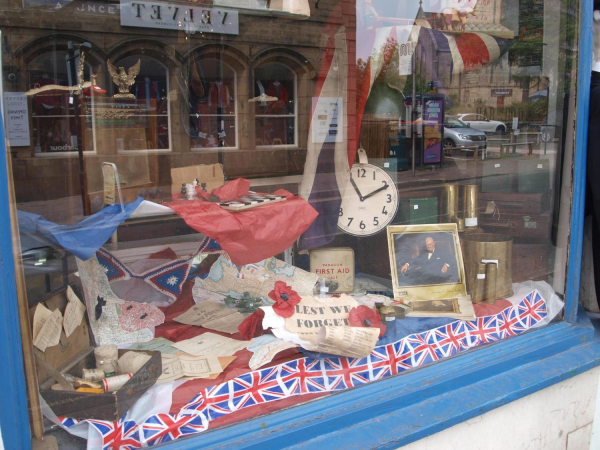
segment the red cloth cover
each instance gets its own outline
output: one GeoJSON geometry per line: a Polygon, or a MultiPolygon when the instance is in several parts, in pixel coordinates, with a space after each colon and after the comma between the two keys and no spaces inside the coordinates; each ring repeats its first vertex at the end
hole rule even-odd
{"type": "Polygon", "coordinates": [[[188,226],[214,239],[229,256],[234,264],[243,265],[258,262],[278,254],[291,246],[303,232],[307,230],[318,215],[316,211],[309,203],[285,190],[278,190],[273,194],[286,196],[288,200],[241,211],[233,212],[223,209],[215,204],[199,200],[171,202],[164,204],[173,209],[179,216],[183,218],[188,226]]]}
{"type": "Polygon", "coordinates": [[[493,304],[481,303],[473,305],[475,311],[476,317],[481,317],[498,314],[505,309],[511,307],[512,303],[505,299],[499,299],[493,304]]]}
{"type": "Polygon", "coordinates": [[[235,180],[230,181],[219,187],[212,190],[212,194],[218,197],[221,202],[227,202],[233,200],[238,199],[243,196],[248,195],[250,186],[250,181],[246,179],[240,178],[235,180]]]}

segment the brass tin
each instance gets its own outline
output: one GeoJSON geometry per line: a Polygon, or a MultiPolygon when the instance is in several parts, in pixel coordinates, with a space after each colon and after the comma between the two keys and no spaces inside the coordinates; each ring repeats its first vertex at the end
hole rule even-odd
{"type": "Polygon", "coordinates": [[[512,246],[513,242],[512,237],[497,234],[485,233],[464,234],[463,240],[465,259],[465,269],[467,285],[467,291],[471,294],[477,278],[478,264],[483,263],[493,263],[497,266],[496,277],[496,291],[495,298],[505,298],[512,295],[512,246]]]}
{"type": "Polygon", "coordinates": [[[486,268],[486,278],[484,298],[484,302],[492,304],[496,302],[496,293],[497,289],[496,287],[497,269],[495,263],[489,263],[485,264],[486,268]]]}
{"type": "Polygon", "coordinates": [[[479,191],[479,186],[475,184],[461,185],[462,203],[462,211],[465,221],[465,225],[467,228],[479,226],[478,225],[479,191]]]}
{"type": "MultiPolygon", "coordinates": [[[[444,186],[444,190],[442,196],[441,203],[442,207],[441,218],[441,223],[458,223],[459,211],[459,188],[457,184],[449,184],[444,186]]],[[[463,231],[459,227],[459,231],[463,231]]]]}
{"type": "Polygon", "coordinates": [[[486,283],[486,264],[480,263],[477,266],[477,270],[475,282],[471,294],[471,299],[473,303],[481,303],[483,302],[486,283]]]}

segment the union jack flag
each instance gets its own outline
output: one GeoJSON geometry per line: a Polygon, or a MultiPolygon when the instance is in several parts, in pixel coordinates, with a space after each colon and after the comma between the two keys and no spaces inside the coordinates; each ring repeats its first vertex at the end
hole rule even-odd
{"type": "Polygon", "coordinates": [[[547,314],[547,310],[546,303],[537,290],[534,290],[529,294],[517,305],[519,321],[522,326],[526,328],[530,328],[541,321],[547,314]]]}
{"type": "Polygon", "coordinates": [[[405,338],[401,340],[384,346],[376,347],[369,356],[371,363],[373,376],[372,380],[377,380],[385,378],[389,376],[397,374],[413,367],[411,363],[412,355],[409,349],[408,342],[405,338]]]}
{"type": "Polygon", "coordinates": [[[141,431],[146,444],[150,445],[154,445],[171,441],[187,436],[205,431],[208,427],[208,421],[204,415],[196,412],[195,414],[179,414],[175,416],[168,414],[156,414],[147,419],[141,426],[141,431]]]}
{"type": "Polygon", "coordinates": [[[114,449],[115,450],[130,450],[143,447],[139,437],[139,428],[136,422],[122,418],[121,420],[113,422],[88,419],[88,423],[96,429],[101,434],[103,443],[101,448],[104,450],[114,449]]]}
{"type": "Polygon", "coordinates": [[[470,347],[476,346],[497,341],[499,339],[498,326],[498,316],[487,316],[478,318],[472,321],[466,321],[465,324],[467,336],[470,343],[470,347]]]}
{"type": "Polygon", "coordinates": [[[465,340],[467,338],[465,329],[466,325],[464,321],[457,321],[441,327],[434,330],[432,337],[443,357],[451,356],[469,348],[465,340]]]}
{"type": "Polygon", "coordinates": [[[329,391],[343,390],[358,386],[372,381],[369,369],[369,357],[363,358],[328,358],[321,361],[324,368],[325,381],[329,391]]]}
{"type": "Polygon", "coordinates": [[[289,395],[293,395],[327,391],[327,384],[323,364],[320,359],[310,358],[303,358],[305,359],[296,360],[285,363],[280,366],[281,369],[280,376],[282,386],[289,395]]]}
{"type": "Polygon", "coordinates": [[[520,325],[519,320],[518,308],[513,306],[502,311],[498,316],[498,329],[500,340],[508,337],[515,336],[525,331],[524,327],[520,325]]]}
{"type": "Polygon", "coordinates": [[[411,335],[406,338],[411,358],[411,362],[413,367],[424,365],[438,360],[443,357],[443,353],[439,349],[433,337],[436,331],[435,329],[417,334],[411,335]]]}
{"type": "MultiPolygon", "coordinates": [[[[241,409],[298,395],[344,390],[377,380],[454,355],[474,347],[523,333],[547,317],[547,304],[537,291],[533,291],[517,305],[507,308],[498,314],[469,321],[456,321],[444,326],[408,336],[396,342],[376,347],[366,358],[327,357],[322,359],[304,358],[248,373],[202,391],[180,410],[177,415],[163,414],[152,415],[139,427],[134,421],[122,419],[116,422],[88,420],[103,436],[103,449],[131,449],[159,444],[204,431],[208,428],[210,421],[241,409]]],[[[63,417],[61,421],[67,429],[81,422],[63,417]]]]}

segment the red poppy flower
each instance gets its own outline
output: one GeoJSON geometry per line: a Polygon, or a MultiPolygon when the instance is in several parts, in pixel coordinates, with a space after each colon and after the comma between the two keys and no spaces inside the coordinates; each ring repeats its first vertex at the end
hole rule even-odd
{"type": "Polygon", "coordinates": [[[244,340],[251,340],[252,338],[266,334],[266,330],[263,329],[262,324],[265,314],[263,310],[260,307],[257,311],[250,315],[238,326],[238,330],[244,340]]]}
{"type": "Polygon", "coordinates": [[[349,313],[349,321],[351,326],[356,327],[360,327],[379,328],[380,332],[379,336],[381,337],[385,332],[386,326],[381,323],[381,319],[379,313],[375,310],[363,305],[359,306],[351,309],[349,313]]]}
{"type": "Polygon", "coordinates": [[[274,288],[268,295],[276,303],[273,305],[273,309],[280,317],[289,318],[295,313],[295,307],[301,300],[300,296],[282,281],[276,281],[274,288]]]}

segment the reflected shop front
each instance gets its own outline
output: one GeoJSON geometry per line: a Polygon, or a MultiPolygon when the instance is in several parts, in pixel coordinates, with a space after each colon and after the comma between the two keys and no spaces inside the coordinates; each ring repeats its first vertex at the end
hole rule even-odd
{"type": "MultiPolygon", "coordinates": [[[[474,382],[552,358],[589,350],[595,331],[586,316],[578,313],[587,105],[577,100],[589,90],[590,28],[586,2],[559,0],[163,0],[3,0],[0,12],[1,82],[7,178],[0,178],[3,278],[3,345],[11,362],[9,398],[2,414],[2,435],[7,448],[24,448],[51,435],[68,448],[131,449],[170,443],[181,448],[266,446],[276,448],[313,443],[329,448],[398,447],[475,416],[477,407],[461,416],[441,404],[426,427],[404,408],[430,403],[446,392],[468,390],[474,382]],[[376,423],[389,413],[389,427],[376,423]]],[[[580,356],[569,377],[597,365],[580,356]]],[[[494,387],[472,404],[499,396],[494,387]]]]}

